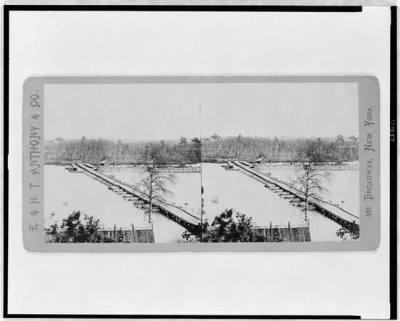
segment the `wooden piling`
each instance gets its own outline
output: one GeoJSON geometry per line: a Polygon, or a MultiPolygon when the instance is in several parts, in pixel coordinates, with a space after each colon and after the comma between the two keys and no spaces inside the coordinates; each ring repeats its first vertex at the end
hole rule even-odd
{"type": "Polygon", "coordinates": [[[132,232],[132,242],[135,243],[136,241],[136,235],[134,225],[135,224],[131,224],[132,232]]]}

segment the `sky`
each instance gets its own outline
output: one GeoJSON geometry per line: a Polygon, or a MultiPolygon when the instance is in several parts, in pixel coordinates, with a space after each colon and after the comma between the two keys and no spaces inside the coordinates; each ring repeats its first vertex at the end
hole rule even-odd
{"type": "Polygon", "coordinates": [[[358,89],[356,83],[197,83],[188,84],[175,83],[171,84],[63,84],[45,85],[45,139],[49,140],[59,137],[67,139],[80,137],[131,140],[167,140],[182,137],[207,137],[215,133],[221,136],[237,136],[282,137],[333,137],[341,134],[345,136],[358,135],[358,89]]]}

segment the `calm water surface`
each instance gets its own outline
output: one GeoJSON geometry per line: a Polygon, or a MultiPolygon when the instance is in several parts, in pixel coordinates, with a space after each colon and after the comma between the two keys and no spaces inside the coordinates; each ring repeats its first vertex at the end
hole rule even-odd
{"type": "MultiPolygon", "coordinates": [[[[320,194],[324,200],[331,201],[338,204],[351,213],[359,216],[359,169],[351,169],[349,170],[323,170],[320,172],[328,172],[328,178],[322,180],[323,186],[327,189],[320,194]]],[[[260,169],[260,172],[267,173],[269,172],[273,176],[285,182],[292,182],[296,177],[296,168],[287,166],[279,168],[267,167],[260,169]]]]}
{"type": "MultiPolygon", "coordinates": [[[[218,164],[202,163],[203,176],[198,173],[180,173],[174,174],[174,182],[166,185],[172,193],[166,196],[167,201],[183,208],[200,218],[201,200],[200,187],[202,182],[204,189],[204,218],[211,222],[214,217],[226,209],[233,208],[238,211],[252,217],[256,225],[287,225],[289,221],[292,226],[299,224],[304,224],[304,212],[268,189],[261,183],[247,176],[239,171],[227,171],[218,164]]],[[[47,226],[56,221],[60,222],[74,210],[80,210],[87,214],[98,217],[105,227],[128,227],[132,224],[138,227],[150,225],[146,222],[143,210],[135,207],[132,202],[126,201],[119,195],[111,191],[104,185],[83,173],[70,173],[61,166],[45,165],[45,221],[47,226]]],[[[341,204],[352,213],[358,213],[359,209],[358,198],[358,171],[336,170],[331,175],[329,182],[325,182],[327,189],[324,198],[341,204]]],[[[316,212],[309,212],[311,237],[312,241],[330,241],[337,240],[336,231],[340,226],[316,212]]],[[[176,242],[180,239],[184,228],[154,212],[153,217],[156,242],[176,242]]],[[[144,176],[140,170],[126,166],[111,166],[104,168],[103,172],[129,184],[138,185],[144,176]]],[[[290,181],[295,173],[293,168],[276,169],[263,170],[280,179],[290,181]]]]}
{"type": "MultiPolygon", "coordinates": [[[[205,216],[210,219],[227,208],[232,208],[253,218],[257,225],[263,226],[267,226],[271,223],[274,225],[287,225],[289,221],[292,226],[305,224],[304,213],[297,207],[292,206],[288,200],[282,198],[268,189],[261,183],[246,175],[239,171],[228,171],[216,164],[203,164],[204,206],[206,212],[205,216]]],[[[311,241],[328,241],[339,240],[335,233],[341,226],[316,212],[309,212],[311,241]]]]}
{"type": "MultiPolygon", "coordinates": [[[[125,200],[119,195],[111,191],[104,185],[83,173],[70,173],[61,166],[45,165],[45,227],[56,222],[61,223],[63,218],[65,218],[74,211],[79,210],[88,215],[97,217],[105,228],[113,228],[114,224],[119,228],[130,228],[133,223],[137,228],[150,226],[145,219],[144,211],[134,206],[133,203],[125,200]]],[[[164,243],[175,242],[181,239],[181,235],[184,231],[184,228],[159,214],[153,213],[155,241],[164,243]]]]}

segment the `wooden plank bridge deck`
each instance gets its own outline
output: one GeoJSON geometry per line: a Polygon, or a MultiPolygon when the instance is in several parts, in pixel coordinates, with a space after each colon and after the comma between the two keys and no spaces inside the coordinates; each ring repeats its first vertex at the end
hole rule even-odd
{"type": "MultiPolygon", "coordinates": [[[[359,217],[351,213],[340,207],[328,202],[318,198],[310,197],[308,203],[313,206],[316,210],[325,216],[335,221],[341,225],[352,230],[359,229],[359,217]]],[[[292,186],[286,183],[277,180],[267,175],[261,173],[238,161],[233,161],[233,164],[250,176],[265,184],[266,186],[270,186],[272,190],[281,190],[287,194],[302,201],[305,201],[304,193],[292,186]]]]}
{"type": "MultiPolygon", "coordinates": [[[[198,228],[199,223],[201,222],[200,218],[174,205],[164,202],[153,200],[153,208],[157,209],[159,213],[176,222],[191,232],[196,232],[198,228]]],[[[80,168],[86,173],[104,183],[112,190],[119,190],[123,192],[128,196],[131,195],[132,197],[137,199],[145,204],[149,204],[149,198],[143,193],[141,191],[98,172],[87,164],[81,163],[75,164],[80,168]]]]}

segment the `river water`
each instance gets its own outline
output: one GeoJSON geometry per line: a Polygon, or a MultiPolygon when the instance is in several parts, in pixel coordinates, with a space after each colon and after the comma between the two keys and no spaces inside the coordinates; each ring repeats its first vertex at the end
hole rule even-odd
{"type": "MultiPolygon", "coordinates": [[[[201,184],[203,185],[204,217],[211,223],[214,217],[226,209],[232,208],[251,217],[257,226],[282,225],[287,225],[289,221],[292,226],[304,224],[304,212],[268,189],[261,183],[239,171],[227,171],[219,164],[201,163],[202,173],[180,173],[174,174],[173,182],[168,182],[167,188],[172,192],[164,197],[167,201],[176,205],[199,217],[201,210],[201,184]]],[[[119,228],[130,227],[132,223],[137,227],[149,227],[144,211],[110,190],[104,185],[83,173],[69,173],[63,166],[45,165],[45,225],[49,226],[55,222],[61,223],[62,219],[66,217],[75,210],[80,210],[89,215],[99,218],[104,227],[111,228],[115,225],[119,228]]],[[[358,170],[336,170],[331,173],[329,181],[325,182],[327,190],[323,195],[324,199],[331,200],[342,205],[352,213],[358,214],[358,170]]],[[[336,234],[339,225],[316,212],[309,212],[311,241],[332,241],[339,240],[336,234]]],[[[153,225],[156,242],[164,243],[177,242],[182,239],[181,234],[185,231],[182,227],[159,214],[153,213],[153,225]]],[[[136,185],[140,183],[144,176],[140,170],[126,166],[108,166],[103,169],[103,173],[129,184],[136,185]]],[[[290,181],[295,173],[294,168],[273,168],[261,169],[280,179],[290,181]]]]}
{"type": "MultiPolygon", "coordinates": [[[[60,225],[63,219],[73,212],[79,210],[83,213],[98,218],[105,228],[113,228],[115,223],[117,228],[131,228],[131,223],[137,228],[149,228],[150,224],[147,221],[143,210],[135,207],[132,202],[128,202],[119,195],[111,191],[105,186],[84,173],[69,173],[63,166],[45,165],[44,207],[46,227],[57,222],[60,225]]],[[[184,230],[181,226],[171,221],[159,214],[154,213],[153,218],[155,242],[167,243],[179,241],[184,230]]]]}

